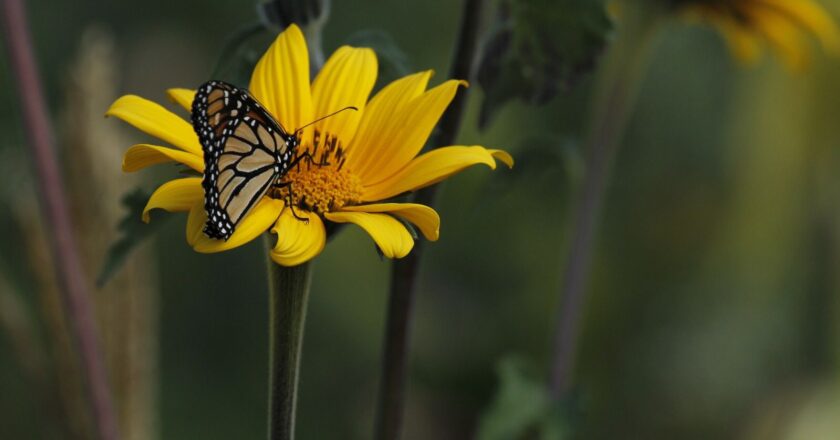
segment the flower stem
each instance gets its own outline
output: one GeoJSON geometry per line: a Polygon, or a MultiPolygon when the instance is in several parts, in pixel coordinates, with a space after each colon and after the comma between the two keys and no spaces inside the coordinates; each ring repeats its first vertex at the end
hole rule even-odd
{"type": "Polygon", "coordinates": [[[85,379],[86,392],[90,402],[97,437],[102,440],[113,440],[118,438],[118,430],[112,398],[107,380],[107,374],[99,344],[93,309],[86,280],[81,265],[72,226],[54,146],[53,132],[49,120],[27,25],[23,0],[3,0],[2,26],[11,66],[18,82],[22,112],[37,177],[38,188],[47,225],[46,229],[51,235],[52,253],[60,284],[64,307],[79,354],[85,379]]]}
{"type": "Polygon", "coordinates": [[[588,278],[600,215],[613,161],[619,149],[624,131],[649,59],[649,54],[660,14],[658,6],[644,6],[655,2],[637,2],[640,4],[624,8],[618,35],[605,58],[598,78],[586,145],[587,149],[585,176],[574,201],[571,240],[568,256],[565,263],[561,303],[558,311],[554,339],[553,362],[550,374],[550,393],[556,399],[562,399],[570,388],[581,316],[584,304],[588,278]]]}
{"type": "MultiPolygon", "coordinates": [[[[418,241],[411,253],[401,260],[394,261],[392,268],[388,310],[383,349],[382,378],[375,432],[375,439],[380,440],[395,440],[400,437],[404,402],[413,300],[415,294],[417,274],[424,246],[422,241],[418,241]]],[[[473,75],[473,61],[477,50],[480,19],[484,10],[485,0],[464,0],[459,34],[453,58],[450,77],[471,80],[473,75]]],[[[458,134],[465,111],[468,93],[464,90],[456,95],[440,122],[440,128],[431,144],[437,146],[453,144],[458,134]]],[[[418,191],[413,202],[433,206],[438,187],[434,185],[418,191]]]]}
{"type": "MultiPolygon", "coordinates": [[[[295,419],[300,362],[306,313],[311,279],[310,263],[292,267],[281,266],[268,259],[269,295],[269,373],[268,440],[294,440],[295,419]]],[[[266,236],[266,242],[270,248],[270,236],[266,236]]]]}

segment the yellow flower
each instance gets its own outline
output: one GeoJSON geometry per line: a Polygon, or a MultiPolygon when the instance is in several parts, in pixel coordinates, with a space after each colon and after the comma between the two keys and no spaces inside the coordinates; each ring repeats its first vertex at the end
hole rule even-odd
{"type": "MultiPolygon", "coordinates": [[[[513,161],[507,152],[476,146],[449,146],[418,154],[463,81],[451,80],[427,90],[431,72],[426,71],[407,76],[389,84],[368,101],[377,76],[377,57],[371,49],[342,46],[329,59],[310,85],[308,51],[303,35],[297,26],[292,25],[279,36],[255,67],[250,83],[250,93],[285,127],[296,128],[345,106],[355,106],[359,111],[346,111],[317,123],[302,132],[298,154],[308,151],[317,157],[327,151],[330,159],[326,166],[306,165],[290,170],[283,180],[292,182],[294,211],[309,221],[299,221],[285,203],[286,196],[274,191],[263,197],[241,222],[227,242],[209,238],[201,231],[207,219],[200,177],[178,178],[163,184],[151,196],[144,210],[143,220],[149,222],[149,212],[154,209],[188,212],[186,240],[197,252],[218,252],[241,246],[269,230],[278,237],[270,256],[280,265],[293,266],[308,261],[320,253],[326,244],[325,222],[353,223],[364,229],[388,258],[401,258],[408,254],[415,242],[403,222],[412,223],[428,240],[435,241],[439,236],[439,215],[431,208],[420,204],[384,202],[405,193],[434,184],[472,165],[483,164],[495,169],[497,159],[512,167],[513,161]]],[[[203,174],[204,164],[202,148],[189,122],[151,101],[128,94],[114,102],[106,114],[114,116],[167,143],[172,147],[144,144],[134,145],[125,153],[123,171],[132,172],[156,164],[175,161],[203,174]]],[[[171,99],[189,111],[194,97],[194,90],[171,89],[167,92],[171,99]]]]}
{"type": "Polygon", "coordinates": [[[766,43],[781,59],[786,66],[795,71],[802,71],[810,64],[809,53],[804,37],[809,34],[817,38],[826,50],[835,55],[840,54],[840,30],[833,19],[824,8],[814,0],[677,0],[676,2],[690,19],[710,23],[722,33],[735,57],[745,63],[753,63],[760,58],[762,44],[766,43]]]}

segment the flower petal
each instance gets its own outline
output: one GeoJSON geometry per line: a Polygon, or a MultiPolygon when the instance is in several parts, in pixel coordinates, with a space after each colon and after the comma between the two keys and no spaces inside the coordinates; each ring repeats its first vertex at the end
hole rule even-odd
{"type": "Polygon", "coordinates": [[[189,211],[195,203],[199,202],[203,203],[203,199],[204,193],[201,184],[201,178],[196,177],[192,178],[185,178],[172,180],[165,183],[155,190],[148,201],[142,213],[142,221],[146,223],[150,222],[150,217],[149,212],[153,209],[159,208],[171,212],[178,212],[189,211]]]}
{"type": "Polygon", "coordinates": [[[179,105],[190,113],[192,110],[192,105],[196,91],[194,90],[182,88],[172,88],[167,90],[167,94],[170,100],[175,103],[179,105]]]}
{"type": "Polygon", "coordinates": [[[306,42],[299,28],[293,24],[280,34],[255,67],[250,82],[250,92],[281,124],[286,131],[291,132],[312,120],[312,99],[310,86],[309,57],[306,42]]]}
{"type": "Polygon", "coordinates": [[[808,67],[810,60],[799,29],[781,12],[775,9],[766,7],[753,7],[751,8],[743,8],[743,14],[747,16],[751,24],[767,41],[784,64],[793,71],[800,72],[808,67]]]}
{"type": "Polygon", "coordinates": [[[353,138],[359,125],[364,107],[376,81],[378,66],[375,53],[370,48],[353,48],[349,46],[341,46],[326,62],[313,83],[312,88],[314,111],[314,118],[320,118],[348,106],[355,106],[359,111],[346,111],[318,122],[314,127],[321,133],[329,133],[338,137],[344,146],[348,145],[353,138]]]}
{"type": "Polygon", "coordinates": [[[435,149],[416,158],[401,170],[387,179],[375,185],[364,187],[363,201],[374,201],[386,199],[407,192],[416,190],[436,183],[472,165],[483,164],[495,170],[496,164],[496,156],[503,156],[499,159],[505,163],[507,158],[496,150],[489,150],[479,146],[449,146],[435,149]]]}
{"type": "Polygon", "coordinates": [[[511,170],[514,166],[515,162],[512,156],[507,152],[503,150],[495,149],[487,149],[495,159],[503,163],[511,170]]]}
{"type": "Polygon", "coordinates": [[[714,23],[721,33],[735,59],[742,64],[749,65],[755,64],[760,58],[762,51],[760,41],[752,31],[731,17],[727,15],[718,18],[714,23]]]}
{"type": "Polygon", "coordinates": [[[202,150],[197,136],[192,127],[188,122],[156,103],[134,95],[125,95],[113,103],[106,113],[106,116],[115,116],[144,132],[158,138],[195,155],[203,155],[202,150]]]}
{"type": "Polygon", "coordinates": [[[430,70],[406,76],[389,84],[376,94],[367,105],[363,114],[356,134],[347,149],[347,165],[360,175],[366,174],[371,172],[376,158],[389,154],[388,150],[393,144],[394,133],[398,127],[390,121],[396,114],[400,114],[407,104],[413,99],[423,93],[432,74],[430,70]]]}
{"type": "Polygon", "coordinates": [[[437,241],[439,238],[440,218],[435,210],[425,205],[409,203],[383,203],[375,204],[349,206],[343,207],[341,211],[379,213],[388,213],[399,217],[410,222],[420,229],[426,239],[430,241],[437,241]]]}
{"type": "Polygon", "coordinates": [[[284,206],[283,201],[264,196],[247,216],[241,220],[228,240],[211,239],[203,233],[203,228],[207,218],[203,205],[198,209],[194,206],[190,213],[190,218],[188,219],[187,240],[198,253],[213,253],[232,249],[248,243],[270,228],[273,223],[277,220],[284,206]]]}
{"type": "Polygon", "coordinates": [[[278,264],[285,266],[295,266],[310,260],[316,256],[324,249],[326,242],[326,234],[323,222],[318,215],[296,208],[297,215],[310,219],[308,223],[295,218],[291,209],[285,209],[270,232],[277,235],[277,243],[270,252],[271,258],[278,264]]]}
{"type": "Polygon", "coordinates": [[[840,54],[840,30],[832,18],[822,6],[812,0],[800,0],[796,1],[784,0],[762,0],[763,3],[771,6],[786,14],[801,26],[816,36],[827,50],[834,54],[840,54]]]}
{"type": "Polygon", "coordinates": [[[399,114],[392,115],[390,121],[395,129],[387,147],[387,153],[371,159],[374,165],[359,177],[367,184],[374,184],[384,180],[402,168],[418,154],[426,142],[433,129],[457,92],[459,86],[467,86],[466,81],[450,80],[411,100],[399,114]]]}
{"type": "Polygon", "coordinates": [[[401,222],[387,214],[378,214],[362,212],[329,212],[324,214],[328,220],[339,223],[353,223],[364,229],[373,239],[386,258],[402,258],[410,252],[414,245],[414,240],[406,228],[401,222]]]}
{"type": "Polygon", "coordinates": [[[170,148],[146,144],[139,144],[133,146],[127,150],[124,156],[122,164],[122,168],[124,172],[134,172],[152,165],[173,161],[183,164],[188,166],[196,171],[203,173],[204,169],[204,165],[203,158],[187,152],[170,148]]]}

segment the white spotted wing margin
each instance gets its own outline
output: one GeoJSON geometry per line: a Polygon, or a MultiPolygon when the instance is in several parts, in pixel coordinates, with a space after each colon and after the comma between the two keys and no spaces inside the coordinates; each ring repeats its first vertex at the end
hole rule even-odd
{"type": "Polygon", "coordinates": [[[203,232],[210,238],[227,240],[240,222],[266,193],[288,170],[298,142],[296,136],[288,134],[255,99],[244,90],[222,81],[209,81],[198,88],[192,106],[192,123],[203,149],[205,168],[202,183],[205,194],[205,208],[208,218],[203,232]]]}

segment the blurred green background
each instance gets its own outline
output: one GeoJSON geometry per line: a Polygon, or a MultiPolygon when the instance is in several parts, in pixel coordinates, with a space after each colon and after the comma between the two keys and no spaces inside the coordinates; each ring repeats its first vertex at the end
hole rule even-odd
{"type": "MultiPolygon", "coordinates": [[[[793,76],[771,57],[749,70],[734,64],[719,37],[709,29],[674,22],[658,42],[610,185],[582,336],[577,374],[580,400],[579,439],[840,438],[838,360],[840,197],[840,61],[816,52],[813,70],[793,76]]],[[[405,439],[470,439],[497,389],[496,364],[512,354],[526,359],[540,371],[546,367],[565,247],[569,192],[580,173],[574,138],[579,138],[591,91],[589,76],[542,107],[512,103],[500,110],[486,131],[476,129],[481,90],[474,86],[460,142],[508,149],[519,160],[514,170],[471,169],[444,184],[440,196],[441,240],[426,247],[414,322],[405,439]]],[[[109,354],[109,366],[126,370],[120,359],[138,361],[141,392],[156,408],[123,410],[122,418],[144,421],[138,432],[164,439],[262,438],[265,432],[267,339],[267,304],[262,243],[217,255],[194,254],[183,239],[186,216],[174,215],[125,263],[133,278],[96,295],[100,311],[117,308],[140,323],[144,343],[129,357],[109,354]]],[[[108,243],[116,239],[120,194],[138,186],[151,190],[174,174],[167,165],[130,177],[119,174],[120,155],[133,143],[151,140],[117,120],[100,119],[110,102],[126,93],[138,94],[174,108],[163,95],[168,87],[193,87],[208,79],[227,36],[257,19],[251,2],[221,1],[76,2],[71,6],[36,0],[27,7],[61,150],[70,191],[75,176],[98,171],[120,189],[100,183],[72,195],[77,210],[92,198],[115,213],[99,228],[80,233],[80,239],[108,243]],[[73,139],[83,139],[93,153],[80,159],[73,139]],[[101,50],[85,59],[85,41],[99,41],[101,50]]],[[[379,258],[368,235],[350,226],[335,238],[316,262],[303,354],[298,434],[300,439],[370,438],[377,391],[389,263],[379,258]]],[[[50,283],[49,264],[31,247],[43,245],[37,218],[16,93],[5,56],[0,61],[0,276],[5,337],[0,337],[0,438],[59,438],[60,409],[52,390],[57,363],[43,310],[43,292],[50,283]]],[[[460,10],[458,3],[437,0],[426,2],[335,2],[323,39],[327,54],[362,30],[381,30],[392,36],[414,70],[435,68],[437,83],[446,77],[460,10]]],[[[105,318],[100,322],[105,340],[139,337],[105,318]]],[[[96,272],[105,248],[90,250],[89,271],[96,272]]],[[[136,379],[130,369],[116,381],[119,388],[136,379]]],[[[840,0],[822,2],[840,17],[840,0]]],[[[78,212],[81,229],[97,220],[78,212]]],[[[261,51],[269,37],[252,43],[261,51]]]]}

